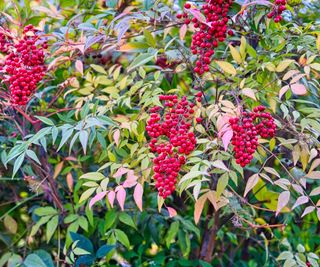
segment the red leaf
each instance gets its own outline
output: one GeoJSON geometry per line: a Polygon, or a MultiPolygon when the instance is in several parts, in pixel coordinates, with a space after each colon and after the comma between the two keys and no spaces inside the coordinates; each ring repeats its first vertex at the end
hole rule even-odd
{"type": "Polygon", "coordinates": [[[177,215],[177,211],[173,208],[171,207],[167,207],[168,213],[169,213],[169,217],[172,218],[176,216],[177,215]]]}
{"type": "Polygon", "coordinates": [[[124,204],[126,196],[126,192],[124,188],[122,186],[118,186],[118,188],[116,196],[118,202],[120,206],[121,210],[124,210],[124,204]]]}
{"type": "Polygon", "coordinates": [[[185,24],[183,24],[180,29],[179,32],[179,36],[181,40],[184,40],[187,30],[187,25],[185,24]]]}
{"type": "Polygon", "coordinates": [[[124,183],[123,182],[123,187],[126,188],[130,188],[136,185],[137,183],[137,181],[138,177],[134,175],[134,171],[133,170],[129,170],[127,174],[127,177],[124,183]]]}
{"type": "Polygon", "coordinates": [[[297,83],[295,83],[291,85],[291,89],[294,94],[299,95],[303,95],[307,94],[307,90],[305,86],[303,84],[297,83]]]}
{"type": "Polygon", "coordinates": [[[287,84],[286,86],[282,87],[279,92],[279,99],[281,99],[284,94],[288,91],[289,87],[287,84]]]}
{"type": "Polygon", "coordinates": [[[76,60],[75,65],[76,70],[82,75],[83,75],[83,65],[82,61],[78,60],[76,60]]]}
{"type": "Polygon", "coordinates": [[[233,136],[233,132],[231,128],[229,128],[223,135],[222,139],[225,151],[227,151],[229,145],[233,136]]]}
{"type": "Polygon", "coordinates": [[[90,210],[94,204],[104,198],[107,193],[107,191],[103,191],[105,192],[101,192],[99,193],[94,197],[90,200],[89,206],[90,210]]]}
{"type": "Polygon", "coordinates": [[[122,167],[120,167],[117,171],[113,176],[113,177],[118,178],[122,176],[124,174],[128,173],[129,169],[122,167]]]}
{"type": "Polygon", "coordinates": [[[133,196],[137,206],[138,206],[139,210],[142,211],[142,202],[143,190],[143,186],[139,183],[137,183],[137,185],[135,187],[133,196]]]}
{"type": "Polygon", "coordinates": [[[108,200],[112,208],[113,208],[114,205],[115,193],[114,191],[110,191],[108,194],[108,200]]]}
{"type": "Polygon", "coordinates": [[[113,136],[114,141],[115,141],[117,147],[119,145],[120,131],[118,128],[114,133],[113,136]]]}
{"type": "Polygon", "coordinates": [[[200,10],[196,9],[189,9],[188,11],[200,22],[206,24],[207,24],[206,21],[206,17],[202,14],[200,10]]]}

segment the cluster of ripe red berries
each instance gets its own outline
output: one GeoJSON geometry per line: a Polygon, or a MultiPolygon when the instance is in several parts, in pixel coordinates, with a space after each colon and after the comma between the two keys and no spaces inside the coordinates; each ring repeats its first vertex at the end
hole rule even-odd
{"type": "MultiPolygon", "coordinates": [[[[175,190],[175,186],[179,172],[182,166],[186,161],[186,155],[188,155],[195,149],[196,141],[194,133],[190,131],[192,124],[192,119],[194,116],[194,104],[188,101],[185,96],[179,100],[177,95],[161,95],[159,99],[164,103],[164,108],[158,106],[151,108],[151,114],[146,127],[148,134],[151,138],[149,145],[152,152],[157,153],[156,157],[153,161],[154,165],[153,169],[155,173],[154,178],[156,182],[155,185],[161,197],[166,198],[175,190]]],[[[201,122],[200,118],[196,118],[197,122],[201,122]]]]}
{"type": "Polygon", "coordinates": [[[12,45],[12,39],[10,35],[8,34],[10,33],[7,34],[0,32],[0,52],[4,53],[8,53],[10,45],[11,47],[12,45]]]}
{"type": "Polygon", "coordinates": [[[286,0],[275,0],[274,4],[275,4],[271,12],[267,14],[267,16],[269,19],[274,18],[274,22],[278,23],[279,22],[282,20],[282,16],[281,15],[284,10],[286,10],[286,0]]]}
{"type": "Polygon", "coordinates": [[[276,126],[274,120],[270,114],[264,111],[266,107],[259,106],[254,108],[253,112],[242,112],[241,117],[239,118],[232,118],[229,120],[231,127],[233,131],[232,144],[234,148],[236,163],[244,167],[251,162],[254,153],[258,145],[258,134],[263,138],[273,137],[275,133],[276,126]]]}
{"type": "MultiPolygon", "coordinates": [[[[9,82],[9,87],[12,103],[19,105],[26,105],[30,97],[36,89],[38,82],[40,82],[45,74],[46,68],[44,61],[44,50],[42,50],[47,48],[47,43],[37,44],[41,42],[36,34],[37,32],[32,25],[29,25],[24,28],[22,38],[16,43],[14,44],[7,42],[3,47],[7,48],[1,52],[9,53],[5,60],[3,68],[4,73],[8,76],[5,80],[9,82]]],[[[3,40],[7,41],[8,39],[0,37],[3,40]]]]}
{"type": "MultiPolygon", "coordinates": [[[[195,16],[191,20],[186,12],[182,14],[178,14],[176,18],[180,19],[184,18],[184,23],[187,24],[193,23],[194,28],[199,29],[192,35],[192,41],[191,50],[194,55],[198,55],[198,59],[196,62],[196,66],[193,70],[200,75],[210,70],[209,69],[209,65],[211,62],[211,57],[214,55],[215,51],[214,49],[218,46],[219,42],[224,42],[227,36],[227,32],[231,36],[234,34],[232,30],[228,30],[227,24],[228,22],[228,12],[234,0],[206,0],[206,4],[202,6],[201,11],[206,19],[205,24],[203,21],[199,21],[195,16]]],[[[183,6],[186,10],[191,8],[191,4],[187,3],[183,6]]]]}

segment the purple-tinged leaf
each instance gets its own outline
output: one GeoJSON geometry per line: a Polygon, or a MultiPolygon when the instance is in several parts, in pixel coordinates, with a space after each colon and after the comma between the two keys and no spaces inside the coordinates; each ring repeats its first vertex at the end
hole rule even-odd
{"type": "Polygon", "coordinates": [[[293,211],[296,207],[297,207],[308,202],[309,200],[310,199],[306,196],[300,196],[296,201],[292,208],[293,211]]]}
{"type": "Polygon", "coordinates": [[[314,211],[315,209],[315,207],[314,206],[310,206],[306,208],[301,216],[301,218],[314,211]]]}
{"type": "Polygon", "coordinates": [[[288,204],[290,197],[290,193],[289,191],[285,191],[281,193],[280,194],[278,200],[278,202],[276,212],[276,216],[280,213],[283,208],[288,204]]]}

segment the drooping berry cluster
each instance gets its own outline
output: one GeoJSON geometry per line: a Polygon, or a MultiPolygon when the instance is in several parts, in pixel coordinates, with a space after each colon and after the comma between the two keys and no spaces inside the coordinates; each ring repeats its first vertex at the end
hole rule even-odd
{"type": "Polygon", "coordinates": [[[150,109],[151,113],[150,118],[147,123],[146,129],[151,139],[149,144],[151,151],[157,154],[156,158],[153,161],[154,165],[153,169],[155,173],[154,178],[156,182],[155,185],[161,197],[165,198],[174,192],[178,175],[182,165],[185,164],[186,160],[185,156],[190,154],[195,149],[196,141],[195,134],[191,131],[192,119],[194,116],[194,104],[188,101],[184,95],[180,101],[176,95],[161,95],[160,99],[164,104],[164,108],[157,106],[150,109]]]}
{"type": "Polygon", "coordinates": [[[236,163],[244,167],[251,162],[254,153],[258,145],[258,138],[259,134],[262,138],[274,137],[276,126],[274,120],[270,114],[264,111],[266,107],[259,106],[254,108],[253,112],[242,112],[241,117],[239,118],[232,118],[229,120],[231,127],[233,131],[232,144],[234,148],[236,163]]]}
{"type": "Polygon", "coordinates": [[[12,103],[19,105],[26,105],[30,97],[36,89],[37,85],[42,79],[45,74],[46,67],[44,63],[44,49],[48,48],[46,43],[39,44],[39,38],[36,33],[37,32],[32,25],[29,25],[24,28],[22,38],[10,48],[10,52],[6,58],[3,69],[8,78],[5,80],[9,82],[9,87],[12,103]]]}
{"type": "Polygon", "coordinates": [[[274,18],[274,22],[278,23],[279,22],[282,20],[282,15],[281,17],[282,12],[286,10],[286,0],[275,0],[274,3],[275,4],[271,12],[267,14],[267,16],[269,19],[274,18]]]}
{"type": "MultiPolygon", "coordinates": [[[[188,13],[178,14],[177,17],[179,19],[184,18],[184,23],[189,24],[192,22],[194,27],[198,30],[193,34],[192,39],[192,43],[191,48],[193,55],[198,55],[198,59],[196,62],[196,66],[193,70],[200,75],[210,70],[209,69],[209,64],[211,63],[211,59],[215,52],[215,48],[218,46],[219,42],[224,42],[227,36],[227,33],[232,36],[234,31],[228,29],[227,25],[228,21],[228,12],[234,0],[206,0],[206,4],[201,7],[201,12],[204,16],[206,21],[199,21],[198,18],[194,17],[190,20],[188,13]]],[[[187,3],[183,6],[187,10],[191,8],[191,4],[187,3]]]]}

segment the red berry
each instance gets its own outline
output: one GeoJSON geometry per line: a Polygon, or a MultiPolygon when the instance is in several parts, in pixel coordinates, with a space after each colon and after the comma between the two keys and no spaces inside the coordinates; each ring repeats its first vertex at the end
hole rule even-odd
{"type": "Polygon", "coordinates": [[[191,8],[191,4],[190,3],[186,3],[184,6],[185,9],[190,9],[191,8]]]}

